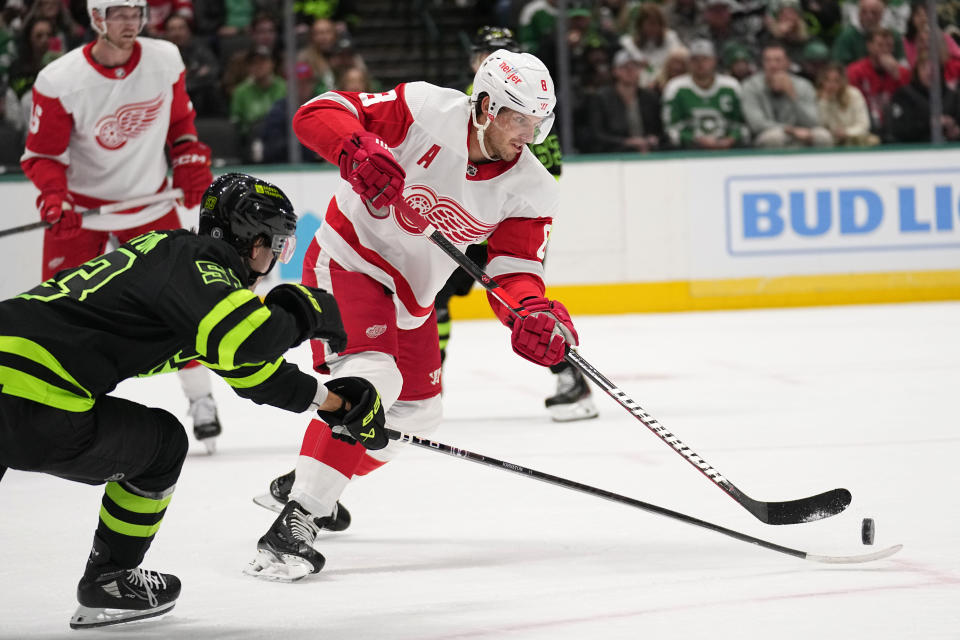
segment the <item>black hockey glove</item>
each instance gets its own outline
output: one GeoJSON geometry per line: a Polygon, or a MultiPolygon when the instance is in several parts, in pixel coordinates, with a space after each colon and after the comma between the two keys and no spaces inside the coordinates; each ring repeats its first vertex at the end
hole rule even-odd
{"type": "Polygon", "coordinates": [[[348,412],[343,406],[336,411],[317,411],[318,415],[332,428],[334,435],[338,435],[345,439],[344,428],[351,438],[360,442],[367,450],[376,450],[384,448],[389,441],[385,431],[385,415],[379,394],[370,382],[360,377],[341,377],[325,383],[328,390],[340,396],[350,403],[351,408],[348,412]]]}
{"type": "Polygon", "coordinates": [[[278,306],[295,317],[300,334],[297,340],[292,346],[296,346],[308,339],[322,339],[327,341],[332,352],[340,352],[346,348],[347,338],[337,304],[333,296],[321,289],[298,284],[280,284],[269,291],[263,300],[265,304],[278,306]]]}

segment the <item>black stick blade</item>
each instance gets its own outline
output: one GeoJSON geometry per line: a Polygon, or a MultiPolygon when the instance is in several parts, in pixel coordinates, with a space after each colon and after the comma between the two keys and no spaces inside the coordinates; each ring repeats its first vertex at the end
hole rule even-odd
{"type": "Polygon", "coordinates": [[[741,493],[739,501],[757,518],[767,524],[774,525],[783,525],[796,524],[816,521],[839,514],[852,502],[852,494],[846,489],[839,488],[816,495],[796,500],[780,502],[770,502],[756,501],[741,493]]]}

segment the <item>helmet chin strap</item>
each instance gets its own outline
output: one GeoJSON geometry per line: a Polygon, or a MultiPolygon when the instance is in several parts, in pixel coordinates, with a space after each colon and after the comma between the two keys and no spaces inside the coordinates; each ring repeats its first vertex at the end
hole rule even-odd
{"type": "Polygon", "coordinates": [[[474,107],[471,111],[472,122],[477,132],[477,137],[481,153],[488,161],[495,161],[501,158],[492,156],[486,150],[484,139],[485,130],[492,122],[492,120],[488,120],[485,124],[482,125],[477,121],[476,110],[474,107]]]}
{"type": "Polygon", "coordinates": [[[249,275],[248,280],[248,287],[254,285],[259,278],[266,277],[273,269],[277,261],[277,257],[275,254],[269,266],[265,272],[256,271],[248,264],[249,275]]]}

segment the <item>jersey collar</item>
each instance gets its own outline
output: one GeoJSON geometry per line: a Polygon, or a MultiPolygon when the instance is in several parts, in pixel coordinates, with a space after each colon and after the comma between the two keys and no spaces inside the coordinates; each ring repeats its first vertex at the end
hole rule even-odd
{"type": "MultiPolygon", "coordinates": [[[[468,181],[478,181],[489,180],[498,176],[504,173],[514,166],[526,149],[525,147],[514,159],[508,162],[502,160],[477,163],[467,160],[466,177],[468,181]]],[[[467,145],[468,154],[469,152],[470,127],[473,126],[468,120],[467,145]]]]}
{"type": "Polygon", "coordinates": [[[99,73],[106,78],[114,80],[121,80],[129,76],[137,66],[140,60],[142,52],[141,46],[139,42],[135,42],[132,54],[127,62],[123,65],[112,67],[108,67],[99,63],[93,58],[92,49],[96,41],[87,44],[83,48],[83,55],[91,66],[99,73]]]}

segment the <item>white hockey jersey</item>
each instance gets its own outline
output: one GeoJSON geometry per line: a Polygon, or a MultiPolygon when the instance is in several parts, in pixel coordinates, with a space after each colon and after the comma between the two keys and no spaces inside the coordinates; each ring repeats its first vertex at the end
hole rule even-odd
{"type": "MultiPolygon", "coordinates": [[[[524,274],[536,282],[534,295],[543,293],[543,258],[550,227],[560,205],[557,182],[526,147],[513,162],[470,163],[468,156],[470,105],[468,95],[416,81],[383,93],[326,92],[301,107],[293,123],[300,141],[335,163],[346,133],[362,128],[381,136],[407,174],[402,197],[463,251],[469,245],[488,240],[489,260],[485,271],[493,277],[524,274]]],[[[397,293],[399,328],[410,329],[420,326],[432,310],[435,297],[457,265],[392,207],[374,210],[344,181],[335,195],[316,238],[323,251],[348,270],[365,273],[397,293]]]]}
{"type": "Polygon", "coordinates": [[[62,167],[66,167],[66,185],[80,205],[93,206],[155,193],[165,186],[168,167],[164,154],[165,144],[187,134],[195,134],[193,109],[185,90],[183,62],[176,46],[169,42],[141,37],[136,42],[132,56],[125,65],[109,68],[96,63],[91,54],[93,43],[71,51],[43,69],[37,78],[33,91],[33,106],[25,152],[21,160],[25,172],[42,191],[52,181],[62,180],[62,167]]]}

